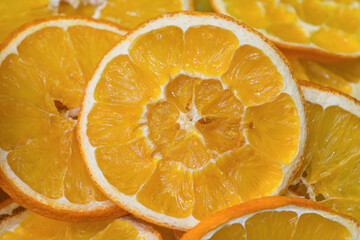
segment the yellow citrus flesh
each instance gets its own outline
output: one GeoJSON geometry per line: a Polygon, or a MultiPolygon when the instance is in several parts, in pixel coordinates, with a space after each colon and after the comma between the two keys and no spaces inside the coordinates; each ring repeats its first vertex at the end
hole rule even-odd
{"type": "MultiPolygon", "coordinates": [[[[272,194],[278,190],[288,172],[284,172],[282,167],[291,164],[299,151],[300,119],[297,106],[291,95],[282,92],[285,84],[283,78],[268,56],[259,48],[246,45],[239,46],[239,41],[235,34],[226,29],[211,25],[201,24],[184,29],[171,25],[157,28],[133,38],[128,51],[130,56],[121,54],[111,58],[101,72],[91,93],[95,101],[86,113],[82,112],[82,119],[87,119],[80,129],[80,136],[86,135],[90,145],[94,147],[94,162],[99,167],[91,171],[101,172],[107,181],[120,197],[115,196],[113,200],[122,205],[122,195],[136,199],[137,204],[153,212],[179,219],[194,218],[198,221],[219,210],[246,200],[272,194]]],[[[83,105],[90,105],[86,98],[83,105]]],[[[180,229],[186,227],[177,225],[173,226],[180,229]]],[[[88,157],[86,148],[84,157],[88,157]]],[[[158,222],[162,220],[154,218],[158,222]]]]}
{"type": "Polygon", "coordinates": [[[360,26],[360,7],[352,1],[341,1],[333,0],[324,2],[317,0],[303,0],[299,1],[289,0],[282,0],[278,1],[272,0],[212,0],[213,5],[217,11],[231,16],[257,29],[276,42],[289,47],[296,47],[321,49],[322,51],[346,55],[357,54],[360,52],[360,40],[359,36],[360,26]]]}
{"type": "Polygon", "coordinates": [[[87,5],[81,4],[75,9],[68,3],[61,3],[59,7],[59,13],[70,15],[82,15],[91,16],[95,18],[109,20],[115,22],[120,25],[127,28],[135,28],[139,23],[167,12],[172,12],[184,10],[191,10],[192,6],[191,0],[176,0],[170,2],[166,0],[157,0],[153,1],[147,0],[139,0],[135,1],[127,0],[106,0],[103,4],[97,5],[85,4],[87,5]]]}
{"type": "Polygon", "coordinates": [[[0,43],[15,29],[25,23],[35,19],[40,18],[52,16],[56,14],[55,9],[50,9],[48,5],[49,5],[49,0],[36,0],[32,1],[22,0],[17,1],[2,1],[0,4],[0,14],[1,12],[0,21],[0,43]]]}
{"type": "Polygon", "coordinates": [[[216,233],[209,239],[214,240],[233,240],[244,239],[254,240],[258,239],[281,240],[287,240],[289,239],[294,240],[307,239],[311,240],[344,239],[351,239],[351,235],[348,229],[339,223],[326,218],[316,213],[307,213],[299,214],[294,211],[271,211],[267,212],[257,213],[245,220],[245,224],[235,223],[227,225],[216,231],[216,233]]]}
{"type": "Polygon", "coordinates": [[[304,199],[292,197],[274,196],[276,197],[267,197],[253,200],[228,208],[212,215],[200,223],[182,236],[181,240],[236,240],[240,239],[245,240],[257,240],[261,239],[278,240],[296,240],[305,239],[314,240],[319,239],[324,240],[329,239],[354,240],[359,238],[359,222],[352,218],[332,211],[319,203],[304,199]]]}
{"type": "MultiPolygon", "coordinates": [[[[360,198],[359,191],[360,187],[359,183],[360,175],[360,157],[359,150],[360,134],[358,130],[360,126],[359,120],[359,116],[339,106],[331,105],[323,107],[320,103],[314,101],[307,102],[309,121],[309,144],[305,151],[305,159],[304,172],[301,178],[298,180],[299,184],[294,188],[298,194],[314,199],[338,211],[351,215],[356,218],[360,219],[360,211],[359,204],[360,198]]],[[[353,109],[358,109],[356,114],[359,114],[359,104],[353,109]]]]}
{"type": "Polygon", "coordinates": [[[159,15],[164,13],[169,12],[184,10],[191,10],[189,9],[185,9],[181,0],[176,0],[170,2],[166,0],[158,0],[154,1],[150,0],[139,0],[135,1],[127,0],[108,0],[105,6],[101,11],[100,15],[100,19],[105,19],[113,21],[123,26],[128,28],[132,28],[144,21],[148,19],[159,15]]]}
{"type": "Polygon", "coordinates": [[[212,12],[213,10],[212,8],[209,0],[193,0],[194,4],[194,9],[197,11],[208,12],[212,12]]]}
{"type": "Polygon", "coordinates": [[[313,60],[305,59],[301,59],[287,56],[293,68],[296,79],[309,81],[317,84],[333,88],[348,94],[360,100],[360,60],[356,59],[333,63],[329,63],[319,62],[313,60]]]}
{"type": "Polygon", "coordinates": [[[7,226],[6,222],[2,224],[2,232],[0,235],[0,240],[27,239],[69,239],[86,240],[90,239],[99,240],[111,239],[134,240],[152,240],[159,239],[156,232],[148,226],[132,217],[125,217],[113,220],[77,223],[70,223],[49,219],[26,210],[25,212],[6,220],[7,222],[15,224],[11,227],[7,226]]]}
{"type": "Polygon", "coordinates": [[[94,68],[101,57],[122,35],[120,30],[108,25],[89,20],[82,20],[57,18],[46,22],[49,26],[40,28],[41,24],[32,27],[37,29],[30,33],[21,41],[14,40],[15,48],[11,51],[17,53],[9,53],[5,46],[0,54],[3,59],[0,68],[0,143],[1,151],[8,153],[2,168],[2,174],[6,175],[9,180],[3,180],[2,185],[6,189],[14,194],[11,185],[17,185],[21,192],[34,202],[33,196],[28,191],[33,191],[43,197],[55,203],[52,207],[56,210],[56,201],[62,198],[69,200],[68,205],[80,204],[85,207],[90,203],[107,201],[106,197],[95,187],[87,173],[81,159],[77,141],[74,134],[78,110],[83,89],[94,68]],[[10,167],[10,171],[18,177],[20,182],[7,174],[6,166],[10,167]],[[26,183],[26,187],[21,186],[26,183]]]}

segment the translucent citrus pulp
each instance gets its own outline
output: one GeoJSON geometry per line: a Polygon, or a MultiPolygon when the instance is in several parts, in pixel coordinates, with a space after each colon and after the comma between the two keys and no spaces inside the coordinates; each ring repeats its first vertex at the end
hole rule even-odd
{"type": "Polygon", "coordinates": [[[122,217],[114,220],[110,220],[93,222],[71,223],[54,220],[44,217],[32,212],[27,210],[13,215],[0,221],[0,240],[35,239],[56,239],[60,240],[64,239],[79,240],[106,240],[110,239],[133,240],[160,240],[161,238],[158,232],[148,225],[130,216],[122,217]]]}
{"type": "Polygon", "coordinates": [[[166,14],[139,27],[125,38],[104,57],[87,88],[80,117],[79,132],[82,153],[93,180],[117,204],[139,216],[162,225],[181,230],[188,229],[213,212],[253,198],[279,194],[284,190],[301,160],[306,134],[306,122],[300,93],[283,58],[265,41],[258,34],[230,19],[211,14],[184,13],[166,14]]]}
{"type": "Polygon", "coordinates": [[[360,102],[336,91],[323,88],[305,82],[302,88],[306,100],[309,119],[309,137],[308,146],[305,151],[305,158],[302,175],[294,184],[293,188],[300,195],[309,197],[310,199],[315,200],[333,209],[360,219],[360,195],[359,195],[360,183],[360,102]]]}
{"type": "Polygon", "coordinates": [[[11,32],[25,23],[38,18],[43,18],[56,15],[73,15],[88,16],[97,19],[103,19],[112,21],[117,23],[124,27],[131,28],[148,19],[167,12],[186,10],[192,10],[192,0],[174,0],[170,1],[166,0],[108,0],[86,1],[54,0],[18,0],[14,1],[0,1],[0,42],[4,40],[11,32]]]}
{"type": "Polygon", "coordinates": [[[203,221],[184,235],[180,240],[261,240],[265,239],[270,240],[298,240],[302,239],[311,240],[327,240],[331,239],[342,240],[354,240],[359,239],[360,235],[359,227],[360,223],[344,215],[340,215],[321,205],[305,199],[285,197],[269,197],[261,199],[253,200],[224,210],[209,217],[203,221]]]}
{"type": "Polygon", "coordinates": [[[331,0],[327,1],[315,0],[281,0],[277,1],[273,0],[212,0],[212,5],[215,10],[221,13],[229,15],[257,29],[281,47],[288,49],[304,51],[311,55],[322,54],[326,56],[355,57],[360,55],[360,6],[358,1],[346,1],[331,0]]]}
{"type": "Polygon", "coordinates": [[[289,60],[294,71],[295,78],[308,81],[328,87],[336,89],[352,96],[360,100],[360,59],[349,60],[338,62],[331,63],[321,62],[309,59],[304,59],[293,57],[286,56],[289,60]]]}
{"type": "Polygon", "coordinates": [[[111,202],[95,187],[87,173],[81,159],[77,141],[74,134],[83,88],[101,57],[125,32],[115,25],[110,23],[86,18],[55,17],[46,20],[36,21],[25,26],[12,35],[4,44],[0,52],[0,185],[12,198],[24,206],[46,216],[68,220],[96,218],[105,218],[120,214],[120,210],[111,202]]]}

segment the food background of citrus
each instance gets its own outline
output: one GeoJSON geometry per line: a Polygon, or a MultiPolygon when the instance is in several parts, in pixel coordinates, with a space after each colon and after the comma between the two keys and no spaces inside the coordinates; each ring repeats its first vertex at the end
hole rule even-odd
{"type": "MultiPolygon", "coordinates": [[[[289,58],[295,71],[295,75],[300,79],[308,80],[317,83],[328,86],[333,87],[357,97],[359,96],[357,83],[359,78],[359,75],[357,65],[358,60],[352,60],[342,63],[323,63],[308,59],[289,58]]],[[[74,13],[88,15],[93,15],[95,11],[95,7],[89,6],[82,6],[81,4],[79,9],[75,11],[73,9],[69,4],[63,3],[60,6],[59,11],[68,14],[74,13]]],[[[17,18],[18,21],[11,21],[14,23],[18,24],[22,21],[26,21],[31,18],[56,14],[56,13],[40,7],[39,11],[35,11],[28,16],[24,15],[24,20],[19,20],[22,18],[17,18]]],[[[204,1],[195,1],[195,5],[204,8],[200,10],[208,11],[208,4],[204,1]]],[[[39,5],[37,6],[45,6],[44,2],[38,1],[39,5]]],[[[0,28],[2,30],[10,31],[5,26],[0,28]]],[[[23,5],[25,10],[26,6],[28,5],[23,5]]],[[[7,34],[0,34],[0,35],[4,36],[7,34]]]]}
{"type": "Polygon", "coordinates": [[[32,210],[49,217],[69,220],[106,218],[118,216],[124,212],[104,196],[95,186],[88,175],[81,159],[75,133],[76,121],[83,89],[97,63],[103,55],[126,31],[112,23],[86,18],[62,17],[55,17],[48,19],[36,21],[18,30],[2,46],[0,54],[0,148],[1,159],[0,185],[8,194],[21,204],[32,210]]]}

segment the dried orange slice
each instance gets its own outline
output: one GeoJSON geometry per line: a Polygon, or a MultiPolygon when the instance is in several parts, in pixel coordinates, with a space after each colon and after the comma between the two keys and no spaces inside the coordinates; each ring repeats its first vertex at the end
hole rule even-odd
{"type": "Polygon", "coordinates": [[[68,15],[83,15],[92,16],[93,18],[109,20],[118,23],[118,24],[127,28],[133,28],[140,23],[148,19],[164,13],[185,10],[193,10],[192,0],[138,0],[135,1],[131,0],[98,0],[96,5],[91,5],[87,3],[74,6],[63,1],[59,7],[59,12],[68,15]]]}
{"type": "Polygon", "coordinates": [[[360,56],[360,5],[354,1],[342,1],[332,0],[324,2],[319,0],[302,0],[298,1],[288,0],[212,0],[212,7],[218,12],[229,15],[257,29],[283,49],[291,50],[293,52],[300,52],[304,55],[325,59],[334,58],[354,58],[360,56]]]}
{"type": "Polygon", "coordinates": [[[18,0],[14,1],[0,1],[0,42],[4,40],[12,31],[24,24],[35,19],[58,15],[73,15],[88,16],[97,19],[103,19],[112,21],[128,28],[132,28],[149,18],[168,12],[193,9],[192,0],[174,0],[170,1],[166,0],[138,0],[134,1],[130,0],[74,0],[18,0]]]}
{"type": "Polygon", "coordinates": [[[302,88],[307,104],[309,120],[309,144],[305,151],[305,159],[302,176],[294,182],[296,192],[301,195],[320,202],[336,210],[352,216],[360,220],[360,143],[360,102],[346,95],[334,90],[303,82],[302,88]]]}
{"type": "Polygon", "coordinates": [[[287,56],[293,68],[295,77],[300,80],[305,80],[328,87],[336,89],[350,95],[355,98],[360,99],[360,59],[349,60],[331,63],[323,62],[319,62],[314,60],[308,59],[303,59],[295,57],[287,56]]]}
{"type": "Polygon", "coordinates": [[[232,205],[257,197],[280,194],[286,187],[300,163],[306,137],[306,123],[301,96],[285,60],[274,47],[251,29],[229,18],[212,14],[183,12],[174,14],[166,14],[140,26],[129,34],[103,58],[87,88],[78,128],[82,153],[92,178],[108,197],[134,214],[163,226],[186,230],[196,225],[199,221],[214,212],[232,205]]]}
{"type": "Polygon", "coordinates": [[[161,240],[160,234],[150,226],[143,222],[131,216],[126,216],[112,220],[92,222],[71,223],[54,220],[41,216],[28,210],[21,209],[22,211],[14,213],[12,216],[5,218],[0,221],[0,240],[27,239],[56,239],[60,240],[64,239],[103,240],[114,239],[129,240],[161,240]]]}
{"type": "Polygon", "coordinates": [[[114,24],[89,18],[55,17],[29,23],[12,34],[4,43],[0,52],[0,184],[4,191],[19,204],[36,212],[54,218],[70,220],[91,219],[101,219],[119,215],[122,211],[104,196],[95,186],[88,175],[82,162],[74,132],[77,124],[77,116],[84,87],[101,56],[126,32],[114,24]]]}
{"type": "Polygon", "coordinates": [[[265,198],[253,200],[221,211],[209,217],[203,221],[184,235],[180,240],[260,240],[265,239],[288,240],[296,240],[300,239],[313,240],[327,240],[331,239],[344,240],[355,240],[360,238],[360,223],[350,217],[334,212],[320,204],[306,199],[287,197],[267,197],[265,198]]]}

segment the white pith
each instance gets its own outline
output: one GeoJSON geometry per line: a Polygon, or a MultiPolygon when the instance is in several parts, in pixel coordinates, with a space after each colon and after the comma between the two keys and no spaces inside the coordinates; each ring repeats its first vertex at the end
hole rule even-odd
{"type": "MultiPolygon", "coordinates": [[[[12,185],[14,185],[22,192],[40,204],[47,205],[56,209],[63,209],[77,212],[92,211],[110,208],[115,206],[115,204],[109,200],[103,201],[104,202],[93,201],[87,204],[80,204],[72,203],[64,197],[57,199],[50,199],[32,189],[15,174],[7,163],[7,156],[10,151],[6,151],[0,148],[0,169],[10,180],[12,185]]],[[[113,26],[94,21],[74,18],[76,19],[57,19],[49,20],[36,24],[32,25],[20,32],[5,46],[3,48],[0,53],[0,66],[9,54],[18,54],[17,48],[26,37],[42,29],[49,27],[56,27],[64,29],[66,31],[68,27],[75,26],[88,26],[96,29],[107,30],[122,35],[126,34],[126,31],[121,30],[113,26]]]]}
{"type": "Polygon", "coordinates": [[[339,223],[347,228],[351,235],[351,240],[358,240],[360,237],[360,230],[355,222],[330,212],[304,207],[293,205],[286,205],[288,206],[281,207],[274,209],[270,209],[258,211],[253,213],[242,216],[238,218],[233,219],[217,227],[202,237],[201,240],[207,240],[211,238],[215,233],[225,226],[234,224],[239,222],[246,230],[245,225],[246,221],[253,216],[259,213],[266,212],[277,212],[288,211],[295,212],[299,219],[302,214],[311,213],[317,214],[325,218],[339,223]]]}
{"type": "MultiPolygon", "coordinates": [[[[186,218],[177,218],[168,216],[154,211],[145,207],[136,200],[136,195],[130,196],[124,194],[119,191],[107,181],[97,164],[95,156],[95,149],[90,143],[86,134],[87,126],[87,117],[92,107],[96,102],[94,98],[94,91],[103,71],[108,63],[115,57],[123,54],[127,54],[133,40],[139,36],[152,30],[168,26],[178,26],[185,32],[190,26],[203,25],[210,25],[219,27],[230,30],[239,40],[240,46],[246,44],[259,48],[268,56],[277,68],[278,72],[283,76],[284,82],[284,88],[282,93],[288,93],[292,98],[298,110],[300,122],[299,146],[296,156],[290,165],[283,166],[284,176],[283,181],[272,195],[277,195],[285,188],[292,174],[290,174],[298,164],[303,153],[306,137],[306,122],[301,97],[296,84],[293,80],[289,69],[277,52],[258,35],[231,21],[212,15],[196,16],[183,13],[172,15],[165,15],[144,25],[135,31],[130,33],[103,58],[88,85],[85,95],[82,109],[79,121],[79,131],[80,143],[85,157],[85,161],[92,177],[109,198],[130,211],[157,223],[162,225],[167,226],[181,230],[186,230],[195,226],[199,221],[191,215],[186,218]]],[[[202,79],[210,78],[200,75],[197,76],[181,71],[190,76],[204,78],[202,79]]],[[[213,79],[217,77],[210,77],[213,79]]]]}
{"type": "MultiPolygon", "coordinates": [[[[139,231],[137,237],[143,237],[147,240],[159,240],[159,236],[157,234],[151,227],[140,221],[131,216],[125,216],[112,220],[115,221],[126,221],[128,222],[139,231]]],[[[0,236],[6,232],[14,232],[14,230],[29,213],[32,213],[28,210],[26,210],[16,215],[14,215],[4,220],[0,221],[0,236]]],[[[92,239],[96,237],[96,236],[102,232],[103,231],[99,231],[92,239]]],[[[52,222],[53,220],[48,219],[52,222]]]]}
{"type": "Polygon", "coordinates": [[[305,86],[301,86],[301,89],[304,95],[306,101],[311,102],[311,103],[320,105],[325,109],[328,107],[333,106],[337,106],[355,115],[360,118],[360,107],[359,102],[356,102],[351,100],[343,95],[339,94],[333,94],[332,92],[328,91],[324,91],[311,87],[305,86]]]}
{"type": "MultiPolygon", "coordinates": [[[[324,48],[320,47],[313,43],[312,42],[308,43],[299,43],[288,41],[286,41],[280,38],[269,33],[264,29],[259,28],[255,28],[255,29],[263,34],[269,39],[274,42],[282,44],[286,46],[288,45],[300,48],[305,48],[309,49],[320,50],[323,52],[330,53],[334,53],[324,48]]],[[[308,37],[309,35],[310,37],[310,32],[313,32],[319,29],[324,25],[313,25],[302,20],[298,16],[298,20],[296,23],[300,25],[306,33],[309,33],[308,37]]],[[[231,16],[226,9],[226,5],[223,0],[210,0],[216,7],[216,11],[218,11],[218,12],[226,15],[231,16]]],[[[336,54],[340,55],[341,56],[359,56],[360,52],[360,50],[356,52],[351,53],[347,53],[337,52],[336,54]]],[[[288,8],[287,9],[292,11],[292,12],[296,13],[296,11],[289,3],[288,5],[284,5],[288,8]]],[[[328,5],[332,3],[330,2],[322,1],[321,4],[326,4],[328,5]]],[[[354,2],[356,4],[352,4],[352,7],[359,7],[359,4],[354,2]]]]}

